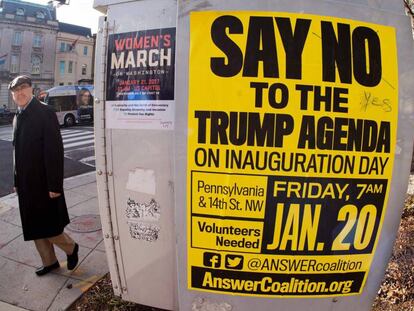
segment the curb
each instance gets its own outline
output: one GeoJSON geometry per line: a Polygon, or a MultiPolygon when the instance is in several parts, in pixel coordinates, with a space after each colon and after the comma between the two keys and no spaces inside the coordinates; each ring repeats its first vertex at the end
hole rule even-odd
{"type": "Polygon", "coordinates": [[[80,178],[90,175],[94,174],[93,175],[97,174],[96,173],[96,171],[92,171],[90,172],[85,173],[78,175],[69,177],[64,179],[64,181],[69,181],[75,179],[80,178]]]}

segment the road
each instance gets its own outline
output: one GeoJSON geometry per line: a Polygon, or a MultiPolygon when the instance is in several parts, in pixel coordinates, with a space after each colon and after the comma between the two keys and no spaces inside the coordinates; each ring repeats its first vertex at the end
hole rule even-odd
{"type": "MultiPolygon", "coordinates": [[[[94,134],[92,126],[75,126],[70,128],[61,127],[61,132],[63,140],[65,157],[64,162],[64,174],[65,178],[81,174],[95,170],[94,141],[94,134]]],[[[13,188],[13,177],[12,172],[13,168],[12,149],[12,127],[11,126],[0,126],[0,197],[11,193],[13,188]]]]}

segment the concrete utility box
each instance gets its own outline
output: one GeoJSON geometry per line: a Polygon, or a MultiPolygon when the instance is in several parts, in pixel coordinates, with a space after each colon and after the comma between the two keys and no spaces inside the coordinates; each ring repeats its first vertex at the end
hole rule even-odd
{"type": "Polygon", "coordinates": [[[399,224],[410,168],[414,129],[412,34],[409,20],[400,1],[371,0],[325,1],[256,0],[201,1],[147,0],[133,1],[95,0],[94,7],[107,15],[101,19],[97,42],[95,85],[96,99],[95,114],[97,182],[105,242],[114,290],[123,299],[168,310],[221,311],[322,310],[370,310],[385,270],[399,224]]]}

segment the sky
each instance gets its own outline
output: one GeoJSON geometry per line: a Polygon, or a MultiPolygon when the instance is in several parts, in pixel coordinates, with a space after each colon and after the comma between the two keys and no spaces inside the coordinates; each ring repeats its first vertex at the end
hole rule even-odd
{"type": "MultiPolygon", "coordinates": [[[[72,24],[87,27],[92,29],[92,33],[96,33],[98,28],[98,18],[103,14],[93,9],[93,0],[70,0],[70,5],[63,5],[57,8],[57,19],[61,22],[68,23],[72,24]]],[[[23,1],[36,3],[46,5],[50,0],[25,0],[23,1]]]]}

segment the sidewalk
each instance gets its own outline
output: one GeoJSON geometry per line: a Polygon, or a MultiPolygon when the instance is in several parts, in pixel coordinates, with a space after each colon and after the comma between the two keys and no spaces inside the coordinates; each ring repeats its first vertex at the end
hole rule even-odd
{"type": "Polygon", "coordinates": [[[42,265],[33,242],[24,242],[23,238],[16,194],[11,194],[0,199],[0,311],[30,310],[35,311],[63,311],[68,307],[102,276],[108,272],[108,268],[103,241],[98,206],[95,172],[64,179],[65,195],[71,220],[71,224],[66,227],[66,231],[79,243],[79,263],[77,268],[71,272],[66,269],[66,255],[59,249],[55,249],[61,268],[43,277],[35,276],[35,268],[42,265]]]}

